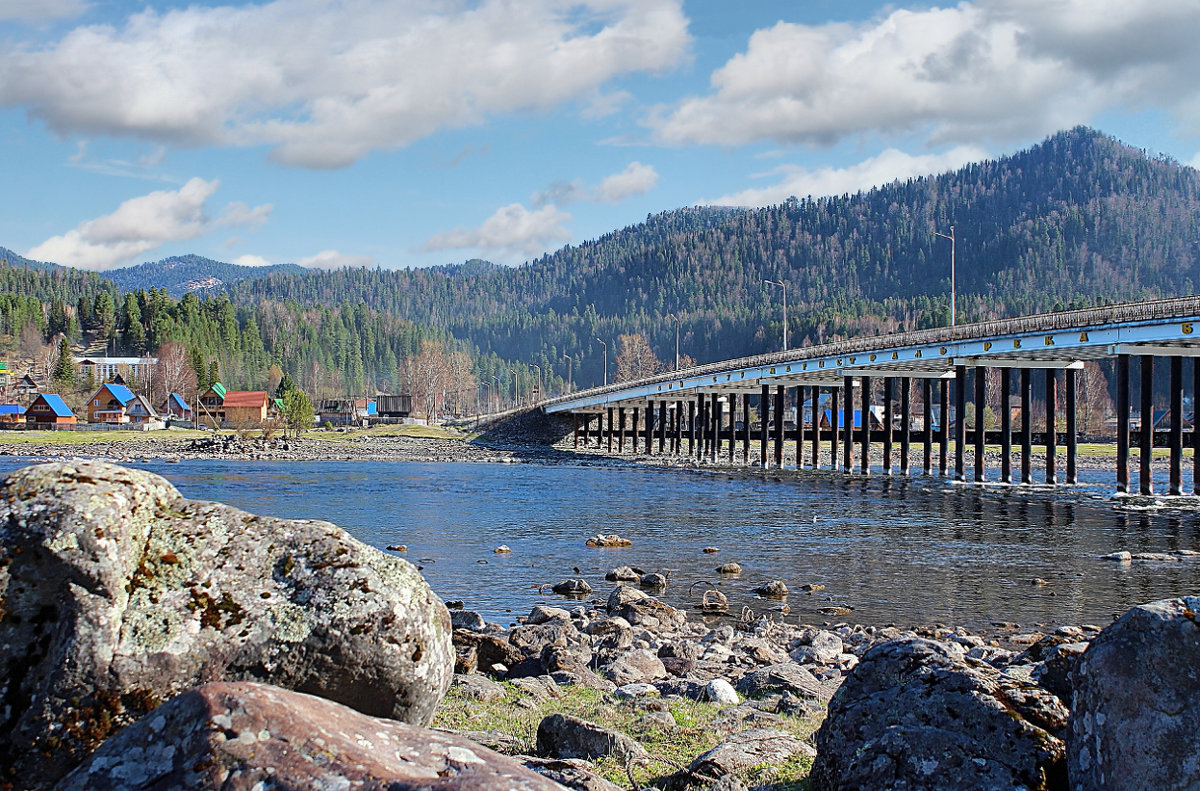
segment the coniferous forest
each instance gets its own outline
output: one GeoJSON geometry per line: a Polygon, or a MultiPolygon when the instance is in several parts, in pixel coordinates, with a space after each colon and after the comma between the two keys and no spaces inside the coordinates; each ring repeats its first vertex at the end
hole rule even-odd
{"type": "Polygon", "coordinates": [[[222,284],[180,297],[179,264],[193,282],[206,276],[204,260],[190,257],[123,270],[114,278],[38,265],[0,251],[11,265],[0,272],[0,332],[11,351],[64,334],[72,341],[100,339],[121,355],[155,351],[165,340],[183,343],[206,377],[215,360],[222,380],[240,387],[266,386],[273,364],[314,393],[358,393],[411,388],[427,354],[458,358],[484,392],[557,392],[570,373],[576,388],[601,383],[604,340],[612,379],[620,349],[643,337],[656,358],[673,365],[677,326],[681,355],[700,363],[780,348],[782,328],[781,289],[763,281],[787,284],[791,346],[947,324],[949,319],[950,241],[935,234],[955,234],[957,305],[959,323],[1124,300],[1191,294],[1200,278],[1200,171],[1154,157],[1089,129],[1077,127],[1018,154],[936,176],[897,182],[853,195],[795,198],[761,209],[702,207],[676,209],[512,269],[478,261],[425,269],[356,269],[236,273],[213,261],[209,270],[222,284]]]}

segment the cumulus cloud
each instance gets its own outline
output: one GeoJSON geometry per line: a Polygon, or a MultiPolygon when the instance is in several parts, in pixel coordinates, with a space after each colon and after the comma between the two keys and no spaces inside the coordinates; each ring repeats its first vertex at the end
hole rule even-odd
{"type": "Polygon", "coordinates": [[[647,193],[657,182],[659,176],[653,167],[636,161],[631,163],[622,171],[607,177],[594,187],[587,186],[580,180],[562,181],[554,182],[547,189],[534,194],[532,200],[535,206],[541,207],[551,205],[564,206],[577,201],[590,201],[610,203],[616,203],[626,198],[647,193]]]}
{"type": "Polygon", "coordinates": [[[477,228],[459,228],[435,234],[422,246],[425,251],[436,251],[450,249],[474,249],[492,260],[505,263],[518,263],[541,253],[554,245],[570,241],[572,235],[565,225],[572,216],[551,205],[531,211],[520,204],[514,203],[500,209],[477,228]]]}
{"type": "Polygon", "coordinates": [[[50,44],[19,43],[0,54],[0,106],[20,107],[58,133],[129,136],[177,145],[270,145],[273,160],[313,168],[343,168],[374,150],[402,147],[442,129],[474,125],[495,114],[546,109],[566,102],[591,100],[591,113],[605,83],[623,74],[670,69],[686,57],[690,41],[680,0],[484,0],[470,5],[448,0],[405,3],[377,0],[323,4],[313,0],[277,0],[268,3],[212,7],[190,6],[163,12],[148,9],[129,17],[122,26],[80,26],[50,44]]]}
{"type": "Polygon", "coordinates": [[[898,11],[862,23],[813,25],[782,23],[753,33],[746,48],[711,75],[711,92],[659,109],[647,120],[660,143],[737,145],[767,139],[793,144],[830,144],[855,136],[914,132],[935,143],[1025,139],[1086,121],[1103,109],[1165,104],[1182,124],[1200,129],[1200,85],[1193,78],[1200,70],[1200,5],[1191,0],[977,0],[946,8],[898,11]]]}
{"type": "Polygon", "coordinates": [[[0,0],[0,21],[13,20],[30,23],[39,23],[57,19],[72,18],[82,14],[87,8],[87,4],[81,0],[0,0]]]}
{"type": "MultiPolygon", "coordinates": [[[[206,212],[206,205],[219,186],[219,181],[192,178],[178,190],[154,192],[124,201],[114,212],[82,223],[64,234],[50,238],[27,252],[26,256],[35,260],[49,261],[78,268],[102,271],[131,263],[139,256],[166,243],[198,238],[211,230],[215,223],[206,212]]],[[[261,216],[263,207],[246,211],[247,217],[261,216]]],[[[239,212],[226,207],[223,217],[231,217],[239,212]]],[[[223,219],[221,224],[231,224],[223,219]]]]}
{"type": "Polygon", "coordinates": [[[240,266],[259,267],[270,266],[271,262],[262,256],[247,254],[235,258],[231,263],[240,266]]]}
{"type": "Polygon", "coordinates": [[[343,254],[335,250],[324,250],[313,256],[302,259],[296,263],[303,267],[322,269],[356,268],[372,266],[376,261],[369,256],[343,254]]]}
{"type": "Polygon", "coordinates": [[[781,203],[790,197],[824,196],[858,192],[885,183],[957,169],[965,164],[989,158],[987,151],[971,146],[957,146],[943,153],[913,156],[895,149],[889,149],[876,156],[845,168],[826,167],[811,169],[790,165],[777,168],[771,175],[782,175],[781,179],[769,186],[745,190],[703,202],[711,205],[755,207],[781,203]]]}
{"type": "Polygon", "coordinates": [[[267,222],[273,210],[273,204],[265,204],[255,207],[251,207],[242,202],[231,202],[224,207],[216,224],[228,226],[241,226],[251,230],[257,229],[267,222]]]}

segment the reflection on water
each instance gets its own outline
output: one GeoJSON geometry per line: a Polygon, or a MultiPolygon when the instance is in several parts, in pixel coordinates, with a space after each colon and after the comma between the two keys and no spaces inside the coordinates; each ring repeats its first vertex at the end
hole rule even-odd
{"type": "MultiPolygon", "coordinates": [[[[540,600],[536,586],[582,575],[600,592],[607,590],[603,572],[619,564],[671,572],[672,584],[663,598],[674,605],[695,607],[707,582],[720,586],[736,610],[771,611],[777,604],[757,599],[750,591],[763,580],[781,579],[790,587],[791,618],[807,622],[843,620],[877,624],[1018,622],[1024,625],[1106,621],[1132,604],[1200,591],[1200,561],[1124,567],[1098,558],[1112,551],[1153,552],[1200,549],[1198,518],[1188,513],[1115,513],[1103,498],[1111,488],[1100,484],[1068,494],[949,486],[939,479],[889,479],[803,474],[799,479],[681,472],[653,468],[467,464],[186,461],[135,465],[166,476],[188,497],[222,501],[263,515],[331,520],[371,545],[406,544],[410,560],[426,559],[423,573],[443,599],[461,599],[490,619],[508,622],[540,600]],[[634,546],[622,549],[587,548],[583,541],[599,532],[626,535],[634,546]],[[732,559],[744,566],[740,580],[720,579],[714,567],[732,559]],[[833,605],[854,607],[851,615],[831,616],[819,611],[833,605]],[[827,586],[812,596],[798,591],[806,582],[827,586]],[[512,554],[493,554],[499,544],[509,545],[512,554]],[[709,545],[722,549],[718,556],[701,553],[709,545]]],[[[14,462],[0,466],[0,473],[21,465],[14,462]]]]}

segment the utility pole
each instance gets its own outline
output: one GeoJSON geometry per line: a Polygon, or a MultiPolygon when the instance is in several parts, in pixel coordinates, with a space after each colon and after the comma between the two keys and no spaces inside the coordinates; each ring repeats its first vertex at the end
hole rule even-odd
{"type": "Polygon", "coordinates": [[[951,225],[949,235],[934,231],[935,236],[951,240],[951,303],[950,326],[954,327],[956,323],[956,276],[955,249],[956,245],[955,234],[955,226],[951,225]]]}
{"type": "Polygon", "coordinates": [[[787,283],[782,281],[764,280],[764,283],[781,286],[783,293],[783,351],[788,351],[788,328],[787,305],[787,283]]]}
{"type": "Polygon", "coordinates": [[[607,375],[608,371],[607,366],[607,344],[603,340],[596,338],[597,342],[601,344],[604,350],[604,359],[603,382],[604,386],[607,386],[607,375]]]}
{"type": "Polygon", "coordinates": [[[668,314],[668,318],[672,319],[675,323],[676,328],[675,339],[675,365],[674,370],[677,372],[680,368],[680,354],[679,350],[680,328],[680,319],[674,314],[668,314]]]}

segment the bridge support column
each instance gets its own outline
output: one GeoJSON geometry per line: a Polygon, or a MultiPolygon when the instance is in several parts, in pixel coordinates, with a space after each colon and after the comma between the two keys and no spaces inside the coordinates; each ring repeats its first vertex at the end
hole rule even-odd
{"type": "Polygon", "coordinates": [[[986,399],[986,369],[982,367],[976,367],[974,371],[975,381],[974,393],[975,399],[975,441],[974,464],[974,482],[979,483],[986,481],[985,464],[986,442],[986,423],[985,419],[986,399]]]}
{"type": "Polygon", "coordinates": [[[910,473],[911,425],[911,395],[912,381],[908,376],[901,378],[901,403],[900,407],[901,417],[901,435],[900,474],[907,477],[910,473]]]}
{"type": "Polygon", "coordinates": [[[668,405],[667,401],[659,401],[658,428],[658,451],[660,455],[666,453],[667,426],[668,422],[668,405]]]}
{"type": "Polygon", "coordinates": [[[941,416],[939,422],[940,433],[939,438],[940,443],[939,474],[943,477],[947,477],[949,466],[949,442],[950,432],[949,409],[949,392],[950,382],[944,379],[939,381],[940,393],[940,406],[941,416]]]}
{"type": "Polygon", "coordinates": [[[871,389],[872,381],[870,377],[860,377],[861,391],[860,405],[861,417],[861,432],[860,439],[861,451],[860,470],[863,475],[869,475],[870,469],[870,425],[871,389]]]}
{"type": "Polygon", "coordinates": [[[702,394],[698,396],[696,403],[696,432],[697,436],[696,449],[696,455],[697,461],[703,460],[707,448],[708,436],[708,404],[706,395],[702,394]]]}
{"type": "Polygon", "coordinates": [[[1130,382],[1129,355],[1120,353],[1117,357],[1117,399],[1116,408],[1117,430],[1117,491],[1123,493],[1130,492],[1129,460],[1130,440],[1130,382]]]}
{"type": "Polygon", "coordinates": [[[721,395],[714,392],[712,399],[712,414],[709,423],[713,425],[710,434],[713,443],[709,445],[708,456],[708,460],[715,463],[721,460],[721,425],[722,409],[725,405],[721,401],[721,395]]]}
{"type": "Polygon", "coordinates": [[[1078,452],[1077,409],[1077,378],[1075,369],[1067,369],[1065,373],[1066,445],[1067,483],[1073,485],[1079,483],[1077,456],[1078,452]]]}
{"type": "Polygon", "coordinates": [[[800,386],[795,388],[796,440],[795,450],[796,462],[796,467],[798,471],[806,468],[804,453],[805,432],[804,415],[804,408],[806,387],[800,386]]]}
{"type": "Polygon", "coordinates": [[[1000,372],[1001,376],[1001,413],[1000,417],[1001,443],[1001,481],[1006,484],[1012,484],[1013,476],[1011,456],[1012,450],[1011,389],[1011,368],[1002,368],[1000,372]]]}
{"type": "Polygon", "coordinates": [[[844,426],[843,443],[843,474],[852,474],[853,466],[853,377],[846,376],[844,380],[843,405],[843,421],[844,426]]]}
{"type": "Polygon", "coordinates": [[[768,414],[770,394],[768,385],[762,385],[759,398],[758,413],[760,424],[759,436],[760,454],[760,468],[767,469],[769,465],[768,450],[768,414]]]}
{"type": "Polygon", "coordinates": [[[697,438],[696,400],[692,399],[688,399],[687,403],[688,407],[688,457],[692,456],[696,454],[697,438]]]}
{"type": "Polygon", "coordinates": [[[580,443],[580,421],[578,413],[572,413],[573,437],[573,445],[574,449],[578,450],[580,443]]]}
{"type": "Polygon", "coordinates": [[[605,430],[607,441],[607,452],[611,454],[613,452],[614,434],[614,409],[610,406],[607,410],[607,426],[605,430]]]}
{"type": "Polygon", "coordinates": [[[644,411],[645,423],[645,434],[644,451],[647,456],[651,455],[653,450],[655,406],[654,402],[650,399],[644,411]]]}
{"type": "Polygon", "coordinates": [[[830,392],[830,441],[829,445],[830,453],[830,468],[831,472],[837,472],[838,466],[839,414],[839,406],[840,388],[835,387],[831,387],[830,392]]]}
{"type": "Polygon", "coordinates": [[[1170,459],[1169,494],[1177,496],[1182,494],[1182,407],[1183,393],[1182,370],[1182,357],[1172,356],[1170,360],[1170,408],[1171,412],[1170,427],[1170,459]]]}
{"type": "Polygon", "coordinates": [[[777,384],[774,401],[774,460],[776,468],[782,469],[784,457],[784,417],[785,387],[777,384]]]}
{"type": "Polygon", "coordinates": [[[892,472],[893,431],[894,415],[893,405],[894,391],[894,377],[884,377],[884,438],[883,461],[883,474],[891,476],[892,472]]]}
{"type": "Polygon", "coordinates": [[[1057,372],[1053,369],[1046,369],[1046,430],[1045,437],[1046,459],[1046,483],[1052,485],[1057,484],[1057,426],[1056,417],[1057,395],[1057,372]]]}
{"type": "Polygon", "coordinates": [[[1200,494],[1200,424],[1200,385],[1200,358],[1192,357],[1193,381],[1193,416],[1192,439],[1193,451],[1193,494],[1200,494]]]}
{"type": "Polygon", "coordinates": [[[682,410],[683,402],[677,399],[674,404],[674,408],[672,416],[672,454],[676,456],[681,455],[682,445],[682,410]]]}
{"type": "Polygon", "coordinates": [[[932,460],[933,422],[932,417],[933,381],[927,378],[922,380],[923,412],[923,473],[926,477],[932,474],[932,460]]]}
{"type": "Polygon", "coordinates": [[[1144,354],[1141,358],[1141,386],[1140,399],[1141,413],[1140,462],[1139,487],[1141,495],[1151,495],[1153,491],[1151,464],[1154,434],[1153,415],[1153,356],[1144,354]]]}
{"type": "Polygon", "coordinates": [[[624,454],[625,434],[626,412],[626,407],[618,407],[618,423],[617,432],[618,454],[624,454]]]}
{"type": "Polygon", "coordinates": [[[965,415],[966,393],[966,366],[955,366],[955,403],[956,407],[954,419],[955,461],[955,481],[965,481],[965,415]]]}
{"type": "Polygon", "coordinates": [[[1021,369],[1020,373],[1021,431],[1021,482],[1028,485],[1033,483],[1032,470],[1032,375],[1030,369],[1021,369]]]}
{"type": "Polygon", "coordinates": [[[640,408],[634,406],[631,410],[631,420],[632,418],[630,450],[632,455],[638,455],[639,439],[639,426],[640,408]]]}
{"type": "Polygon", "coordinates": [[[751,420],[751,394],[747,392],[742,394],[742,412],[743,416],[742,437],[742,462],[744,466],[749,466],[751,438],[750,428],[751,420]]]}
{"type": "Polygon", "coordinates": [[[728,394],[727,399],[729,407],[729,411],[728,434],[729,438],[728,459],[729,464],[732,465],[736,463],[737,448],[737,420],[738,394],[734,392],[728,394]]]}
{"type": "Polygon", "coordinates": [[[811,440],[812,444],[810,452],[812,464],[812,469],[815,471],[820,469],[820,440],[821,436],[820,419],[820,386],[813,386],[811,391],[812,393],[812,399],[810,407],[810,411],[812,430],[812,436],[811,440]]]}

